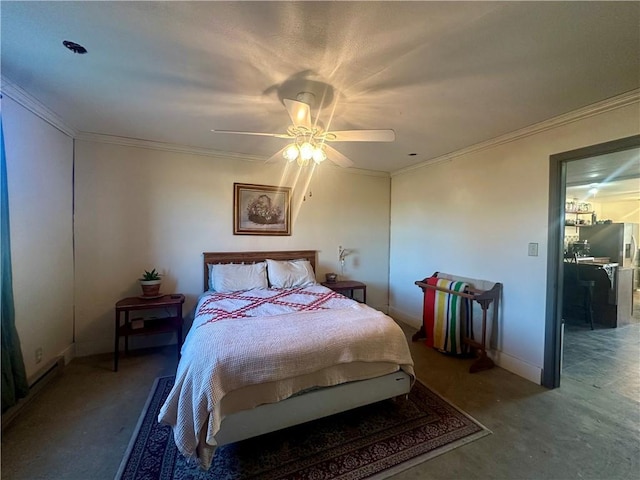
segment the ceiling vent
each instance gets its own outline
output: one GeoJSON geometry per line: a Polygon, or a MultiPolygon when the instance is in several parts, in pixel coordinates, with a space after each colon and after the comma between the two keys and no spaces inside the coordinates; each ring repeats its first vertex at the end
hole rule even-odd
{"type": "Polygon", "coordinates": [[[81,45],[77,44],[77,43],[66,40],[64,42],[63,40],[63,45],[74,53],[80,54],[84,54],[88,52],[87,51],[86,48],[81,45]]]}

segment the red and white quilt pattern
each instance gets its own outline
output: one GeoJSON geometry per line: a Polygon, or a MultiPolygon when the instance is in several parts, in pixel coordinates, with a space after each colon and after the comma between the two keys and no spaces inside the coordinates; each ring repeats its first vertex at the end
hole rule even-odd
{"type": "Polygon", "coordinates": [[[291,313],[324,310],[350,308],[358,303],[321,285],[311,285],[313,286],[282,289],[275,288],[246,290],[228,293],[208,292],[201,297],[196,313],[197,322],[199,326],[223,320],[253,317],[266,317],[291,313]]]}

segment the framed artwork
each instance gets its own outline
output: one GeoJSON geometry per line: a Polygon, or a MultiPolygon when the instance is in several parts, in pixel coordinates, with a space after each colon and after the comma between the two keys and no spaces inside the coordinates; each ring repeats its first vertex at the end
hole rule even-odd
{"type": "Polygon", "coordinates": [[[291,235],[290,187],[281,187],[261,185],[234,183],[234,235],[291,235]]]}

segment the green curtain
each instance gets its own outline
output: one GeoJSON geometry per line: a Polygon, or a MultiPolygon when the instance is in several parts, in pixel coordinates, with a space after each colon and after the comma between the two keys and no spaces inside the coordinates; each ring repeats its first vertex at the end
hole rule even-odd
{"type": "Polygon", "coordinates": [[[15,325],[15,317],[13,297],[10,240],[7,172],[2,123],[2,118],[0,114],[0,164],[1,190],[0,194],[1,214],[0,232],[1,242],[1,361],[2,382],[1,386],[2,408],[3,413],[9,408],[17,403],[18,399],[25,397],[28,392],[28,384],[18,335],[15,325]]]}

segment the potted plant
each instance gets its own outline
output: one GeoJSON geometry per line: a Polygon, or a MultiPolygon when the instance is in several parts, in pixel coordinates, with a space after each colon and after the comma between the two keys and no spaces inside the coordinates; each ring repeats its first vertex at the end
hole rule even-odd
{"type": "Polygon", "coordinates": [[[145,270],[143,275],[139,280],[141,287],[143,291],[143,296],[148,297],[155,297],[159,296],[159,294],[161,283],[160,273],[159,273],[154,269],[150,271],[145,270]]]}

